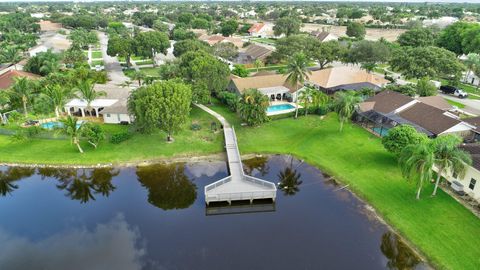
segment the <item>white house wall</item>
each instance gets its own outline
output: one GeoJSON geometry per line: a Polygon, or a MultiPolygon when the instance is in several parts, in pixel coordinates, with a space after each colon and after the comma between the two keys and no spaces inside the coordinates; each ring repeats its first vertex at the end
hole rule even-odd
{"type": "MultiPolygon", "coordinates": [[[[464,189],[463,191],[471,197],[480,202],[480,171],[471,166],[468,166],[468,168],[463,178],[458,177],[454,178],[450,172],[446,172],[441,175],[447,180],[447,181],[451,183],[451,182],[456,180],[462,184],[464,189]],[[477,181],[475,186],[473,190],[469,188],[470,183],[471,179],[475,179],[477,181]]],[[[437,171],[437,170],[434,166],[434,170],[437,171]]]]}
{"type": "Polygon", "coordinates": [[[131,121],[129,115],[125,114],[116,114],[113,113],[109,114],[103,114],[104,123],[111,124],[118,124],[122,122],[126,122],[130,123],[131,121]]]}

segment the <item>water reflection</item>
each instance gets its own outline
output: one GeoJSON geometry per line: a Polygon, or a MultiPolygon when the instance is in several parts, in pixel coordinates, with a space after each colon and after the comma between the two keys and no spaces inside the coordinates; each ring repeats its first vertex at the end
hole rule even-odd
{"type": "Polygon", "coordinates": [[[304,182],[300,180],[301,176],[301,174],[297,171],[298,165],[294,165],[294,161],[293,157],[290,157],[290,161],[286,164],[288,164],[283,170],[278,173],[278,177],[280,182],[279,187],[285,195],[289,196],[294,195],[300,191],[299,186],[304,182]]]}
{"type": "Polygon", "coordinates": [[[257,157],[243,161],[243,163],[244,171],[249,175],[253,175],[255,169],[256,170],[261,174],[259,175],[264,176],[269,173],[269,169],[268,162],[269,158],[266,156],[259,156],[257,157]]]}
{"type": "Polygon", "coordinates": [[[83,227],[67,229],[40,240],[34,240],[27,237],[15,235],[0,229],[0,269],[47,269],[51,270],[74,269],[104,269],[127,270],[142,270],[142,260],[146,253],[145,245],[139,245],[140,236],[137,230],[130,227],[122,215],[118,215],[107,223],[97,225],[91,230],[83,227]]]}
{"type": "Polygon", "coordinates": [[[398,235],[390,231],[385,233],[382,237],[381,248],[382,253],[389,259],[386,266],[390,269],[397,269],[401,270],[406,269],[414,269],[419,265],[420,261],[405,243],[400,239],[398,235]]]}
{"type": "Polygon", "coordinates": [[[47,177],[57,179],[60,183],[56,185],[59,190],[63,190],[67,192],[67,196],[73,200],[77,200],[83,203],[85,203],[91,200],[96,200],[94,195],[101,195],[107,198],[116,188],[112,183],[112,178],[119,174],[119,170],[111,168],[79,169],[40,168],[38,172],[44,180],[47,177]]]}
{"type": "Polygon", "coordinates": [[[188,208],[195,200],[197,196],[196,185],[185,175],[185,164],[170,164],[166,165],[152,165],[138,168],[136,172],[139,181],[148,191],[148,202],[153,205],[164,210],[179,209],[188,208]]]}
{"type": "Polygon", "coordinates": [[[6,196],[7,194],[11,194],[14,190],[18,188],[18,185],[14,184],[14,182],[33,175],[36,169],[32,168],[12,167],[8,167],[4,170],[0,170],[0,196],[6,196]]]}

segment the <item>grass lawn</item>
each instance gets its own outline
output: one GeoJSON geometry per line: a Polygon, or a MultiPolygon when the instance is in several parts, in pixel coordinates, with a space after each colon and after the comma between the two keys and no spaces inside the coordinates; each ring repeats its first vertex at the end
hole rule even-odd
{"type": "MultiPolygon", "coordinates": [[[[480,264],[480,220],[449,196],[441,191],[435,198],[431,198],[432,185],[427,185],[420,201],[415,201],[415,185],[406,181],[401,175],[396,159],[384,149],[379,139],[356,125],[346,124],[342,133],[338,131],[339,124],[334,113],[321,120],[318,116],[300,117],[297,121],[291,118],[273,121],[256,128],[242,127],[236,115],[223,106],[215,105],[211,108],[220,113],[236,128],[241,154],[257,153],[292,154],[319,168],[333,176],[375,207],[382,217],[423,253],[434,267],[441,269],[477,269],[480,264]]],[[[5,136],[0,136],[0,160],[8,162],[74,163],[87,164],[106,162],[115,162],[187,155],[202,155],[224,151],[222,133],[213,134],[208,131],[212,118],[196,108],[192,111],[192,120],[201,122],[202,130],[197,132],[192,131],[188,128],[173,137],[177,140],[171,144],[165,143],[165,134],[136,135],[130,140],[118,145],[104,143],[95,151],[85,145],[87,152],[81,156],[68,141],[36,140],[24,143],[13,143],[5,136]]],[[[307,187],[300,186],[300,190],[307,187]]]]}
{"type": "Polygon", "coordinates": [[[444,99],[451,105],[456,106],[456,107],[461,109],[466,107],[465,106],[465,105],[461,103],[448,99],[444,99]]]}
{"type": "Polygon", "coordinates": [[[102,58],[103,56],[101,51],[92,51],[92,58],[95,59],[102,58]]]}
{"type": "Polygon", "coordinates": [[[335,115],[331,114],[322,120],[317,116],[301,117],[297,120],[287,119],[273,121],[256,128],[241,127],[238,119],[223,106],[212,106],[214,110],[225,116],[228,121],[235,125],[242,154],[255,153],[292,154],[321,169],[341,181],[376,208],[383,218],[419,249],[435,267],[442,269],[479,269],[480,259],[480,220],[444,192],[440,192],[435,198],[431,198],[432,184],[427,186],[420,201],[415,200],[415,185],[408,182],[402,177],[395,158],[384,150],[380,140],[358,126],[349,124],[339,133],[339,125],[335,115]]]}
{"type": "Polygon", "coordinates": [[[251,38],[250,41],[252,41],[265,44],[274,46],[276,43],[276,39],[268,38],[251,38]]]}
{"type": "MultiPolygon", "coordinates": [[[[158,70],[160,69],[157,67],[143,67],[145,68],[140,67],[140,70],[146,74],[147,76],[158,77],[159,75],[158,70]]],[[[132,78],[135,71],[134,69],[129,69],[127,70],[123,70],[124,74],[129,77],[132,78]]]]}
{"type": "MultiPolygon", "coordinates": [[[[145,60],[148,59],[141,56],[132,55],[131,58],[131,60],[145,60]]],[[[119,56],[118,55],[118,60],[121,62],[126,62],[126,61],[125,57],[119,56]]]]}
{"type": "Polygon", "coordinates": [[[94,67],[97,65],[103,66],[104,64],[103,60],[94,60],[91,62],[91,66],[94,67]]]}
{"type": "MultiPolygon", "coordinates": [[[[114,163],[138,160],[161,158],[166,158],[174,156],[196,156],[217,153],[222,151],[223,134],[219,132],[215,134],[210,131],[210,126],[211,122],[216,120],[208,114],[195,107],[191,112],[190,122],[186,124],[184,130],[173,136],[175,143],[166,143],[166,134],[162,132],[148,135],[136,134],[130,139],[119,144],[112,144],[106,140],[100,144],[99,148],[95,150],[86,143],[81,144],[86,152],[80,155],[73,145],[67,140],[57,140],[35,139],[25,142],[12,142],[8,136],[0,135],[0,161],[6,162],[62,164],[82,164],[87,165],[101,163],[114,163]],[[201,124],[201,130],[197,131],[192,131],[190,127],[193,122],[201,124]]],[[[105,132],[110,134],[120,132],[125,130],[129,127],[118,125],[103,125],[105,132]]]]}
{"type": "Polygon", "coordinates": [[[153,64],[153,60],[149,59],[145,60],[137,61],[134,62],[139,66],[144,65],[151,65],[153,64]]]}

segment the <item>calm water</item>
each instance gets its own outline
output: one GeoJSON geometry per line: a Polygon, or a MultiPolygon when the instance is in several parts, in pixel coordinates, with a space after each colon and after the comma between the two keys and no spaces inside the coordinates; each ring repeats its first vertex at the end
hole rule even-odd
{"type": "Polygon", "coordinates": [[[273,105],[268,107],[267,109],[267,113],[282,111],[287,110],[294,109],[295,107],[293,105],[289,104],[280,104],[278,105],[273,105]]]}
{"type": "Polygon", "coordinates": [[[254,207],[213,208],[205,209],[202,187],[227,175],[226,164],[222,162],[166,165],[158,165],[142,168],[79,170],[51,169],[32,169],[0,167],[0,269],[54,269],[114,269],[118,270],[143,269],[398,269],[425,268],[400,239],[372,216],[369,210],[346,190],[342,190],[315,168],[286,156],[276,156],[268,158],[257,158],[245,162],[245,169],[252,175],[281,184],[276,204],[261,204],[254,207]],[[206,215],[212,213],[223,213],[231,210],[246,212],[239,214],[206,215]]]}

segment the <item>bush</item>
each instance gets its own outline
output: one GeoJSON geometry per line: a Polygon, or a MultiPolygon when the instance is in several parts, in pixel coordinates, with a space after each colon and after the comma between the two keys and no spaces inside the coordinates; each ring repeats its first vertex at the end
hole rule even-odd
{"type": "Polygon", "coordinates": [[[417,145],[428,140],[428,138],[424,133],[419,133],[416,129],[409,125],[401,125],[393,128],[389,130],[387,135],[382,138],[382,143],[384,147],[387,151],[396,155],[400,154],[401,151],[406,147],[410,145],[417,145]]]}
{"type": "Polygon", "coordinates": [[[119,144],[125,141],[126,141],[131,138],[131,134],[127,132],[120,132],[122,133],[117,133],[112,135],[110,138],[110,142],[114,144],[119,144]]]}
{"type": "Polygon", "coordinates": [[[198,123],[192,123],[191,126],[191,130],[195,131],[199,131],[201,129],[201,125],[198,123]]]}
{"type": "Polygon", "coordinates": [[[222,102],[223,103],[227,105],[231,111],[235,112],[237,110],[239,101],[239,99],[238,94],[227,91],[223,91],[219,93],[218,96],[222,102]]]}

